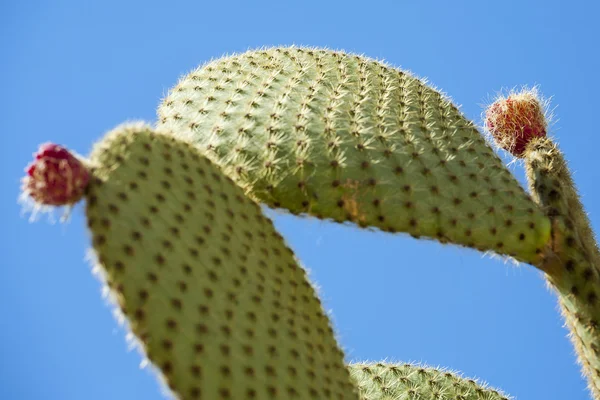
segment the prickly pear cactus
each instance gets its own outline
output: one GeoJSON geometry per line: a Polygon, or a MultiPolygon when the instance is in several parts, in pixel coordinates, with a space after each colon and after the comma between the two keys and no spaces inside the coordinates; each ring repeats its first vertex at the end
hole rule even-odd
{"type": "Polygon", "coordinates": [[[87,192],[87,216],[95,252],[119,304],[150,360],[159,367],[169,387],[182,399],[303,398],[358,398],[328,320],[312,287],[291,251],[255,202],[246,197],[243,191],[191,145],[140,125],[119,127],[95,146],[90,158],[93,178],[87,192]]]}
{"type": "Polygon", "coordinates": [[[472,123],[465,119],[451,102],[410,74],[363,57],[325,50],[296,48],[274,48],[218,59],[192,72],[179,82],[159,108],[159,126],[191,141],[261,202],[299,214],[303,213],[340,222],[350,222],[391,232],[404,232],[512,256],[524,262],[536,262],[549,238],[550,228],[548,220],[501,162],[472,123]]]}
{"type": "Polygon", "coordinates": [[[479,384],[474,380],[462,378],[452,372],[416,366],[408,364],[400,365],[381,363],[375,364],[355,364],[350,367],[352,375],[359,387],[363,400],[422,399],[423,400],[509,400],[506,396],[495,390],[479,384]]]}
{"type": "MultiPolygon", "coordinates": [[[[312,286],[290,250],[254,201],[236,184],[191,144],[140,123],[123,125],[110,132],[96,145],[88,160],[75,156],[62,146],[48,144],[41,147],[24,183],[25,194],[42,205],[71,205],[85,196],[87,218],[98,268],[143,352],[155,367],[164,383],[176,398],[267,399],[380,399],[389,386],[396,394],[410,398],[416,393],[423,399],[436,398],[428,385],[418,390],[401,379],[395,389],[387,383],[381,387],[378,376],[357,376],[356,371],[366,372],[366,365],[346,366],[329,321],[312,286]]],[[[449,390],[460,381],[439,381],[441,391],[449,390]]]]}
{"type": "Polygon", "coordinates": [[[160,106],[158,130],[143,124],[122,125],[105,136],[94,148],[89,159],[74,155],[61,145],[42,145],[23,183],[24,196],[44,207],[71,205],[84,198],[94,252],[107,285],[145,353],[174,395],[182,399],[225,399],[323,399],[506,400],[505,394],[445,371],[408,365],[376,364],[344,364],[344,357],[320,302],[302,267],[258,206],[259,202],[290,211],[392,232],[402,232],[510,256],[540,268],[556,291],[592,392],[600,400],[599,321],[600,252],[561,153],[548,137],[542,109],[530,92],[500,100],[489,107],[485,123],[500,147],[525,160],[532,199],[518,184],[480,134],[445,97],[411,75],[367,58],[319,49],[279,48],[244,53],[214,61],[183,78],[160,106]]]}

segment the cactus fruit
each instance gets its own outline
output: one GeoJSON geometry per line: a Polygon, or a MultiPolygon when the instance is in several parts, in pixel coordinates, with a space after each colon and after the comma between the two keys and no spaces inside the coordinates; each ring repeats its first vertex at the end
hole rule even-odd
{"type": "Polygon", "coordinates": [[[406,232],[417,237],[427,237],[510,256],[529,263],[537,262],[550,234],[550,222],[505,167],[475,127],[442,95],[407,73],[363,57],[325,50],[296,48],[272,48],[216,60],[192,72],[180,81],[159,107],[159,126],[193,142],[256,199],[272,207],[287,209],[295,214],[304,214],[394,232],[406,232]]]}
{"type": "Polygon", "coordinates": [[[23,180],[22,192],[40,206],[58,206],[75,204],[81,199],[89,182],[89,173],[86,167],[80,159],[63,147],[55,144],[47,143],[40,146],[38,152],[34,154],[35,159],[26,169],[26,176],[23,180]]]}
{"type": "Polygon", "coordinates": [[[143,125],[127,125],[118,128],[96,145],[91,155],[93,176],[87,195],[87,216],[94,248],[101,266],[105,269],[108,284],[151,361],[161,369],[169,387],[182,399],[305,398],[358,398],[326,315],[314,290],[292,252],[256,203],[245,197],[243,191],[189,144],[156,132],[143,125]]]}
{"type": "Polygon", "coordinates": [[[508,400],[508,397],[493,389],[481,385],[470,379],[464,379],[451,372],[405,364],[401,365],[378,363],[376,364],[354,364],[350,366],[351,373],[360,390],[363,400],[402,399],[437,400],[508,400]]]}
{"type": "Polygon", "coordinates": [[[544,107],[538,96],[537,92],[534,88],[533,90],[524,90],[518,93],[512,93],[505,98],[501,97],[488,107],[485,114],[485,125],[493,137],[497,145],[517,157],[522,157],[528,143],[534,138],[542,137],[546,136],[547,128],[547,122],[544,113],[544,107]]]}

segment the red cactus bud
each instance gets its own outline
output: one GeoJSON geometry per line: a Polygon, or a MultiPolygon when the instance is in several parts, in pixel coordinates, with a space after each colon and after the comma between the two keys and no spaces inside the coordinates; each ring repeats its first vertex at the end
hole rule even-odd
{"type": "Polygon", "coordinates": [[[38,204],[57,206],[74,204],[81,199],[89,182],[90,175],[85,165],[75,156],[65,148],[55,144],[48,143],[40,146],[38,152],[34,154],[35,160],[25,169],[27,176],[23,179],[23,191],[38,204]]]}
{"type": "Polygon", "coordinates": [[[538,98],[537,93],[533,90],[525,90],[520,93],[510,95],[506,98],[500,98],[488,107],[485,113],[485,125],[493,137],[497,145],[517,157],[522,157],[527,145],[533,138],[546,136],[547,124],[544,113],[544,109],[538,98]]]}

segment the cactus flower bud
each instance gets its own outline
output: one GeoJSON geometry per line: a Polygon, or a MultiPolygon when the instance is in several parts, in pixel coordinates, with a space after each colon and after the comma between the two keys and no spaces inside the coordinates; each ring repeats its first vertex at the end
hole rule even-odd
{"type": "Polygon", "coordinates": [[[505,98],[500,98],[488,107],[485,113],[485,125],[493,137],[497,145],[517,157],[522,158],[527,145],[533,138],[540,137],[544,137],[547,132],[547,124],[544,112],[544,108],[534,90],[525,90],[516,94],[512,94],[505,98]]]}
{"type": "Polygon", "coordinates": [[[23,181],[23,191],[38,204],[43,205],[57,206],[74,204],[81,199],[89,182],[90,175],[85,165],[78,158],[65,148],[55,144],[47,143],[40,146],[38,152],[34,154],[35,159],[26,169],[26,176],[23,181]]]}

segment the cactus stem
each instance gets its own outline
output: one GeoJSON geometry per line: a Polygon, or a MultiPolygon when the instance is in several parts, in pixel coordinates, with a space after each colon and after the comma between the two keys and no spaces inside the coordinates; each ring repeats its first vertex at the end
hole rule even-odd
{"type": "Polygon", "coordinates": [[[542,206],[546,213],[552,220],[552,237],[551,248],[547,249],[545,260],[538,266],[545,271],[549,284],[557,290],[563,315],[571,332],[571,338],[577,351],[584,374],[588,377],[590,390],[594,393],[596,399],[600,398],[600,336],[598,328],[600,324],[600,303],[598,285],[600,281],[600,255],[593,232],[571,177],[564,156],[550,138],[536,138],[529,143],[524,153],[528,181],[535,200],[542,206]]]}

